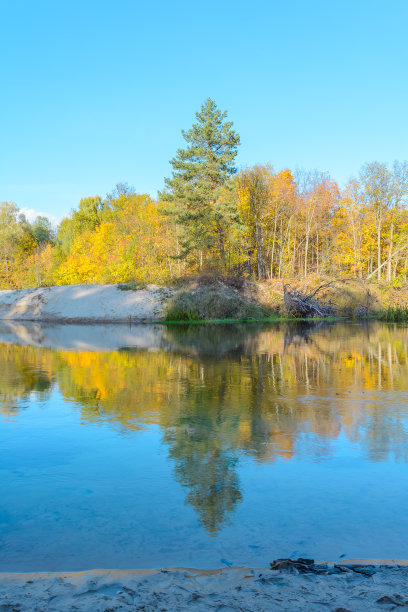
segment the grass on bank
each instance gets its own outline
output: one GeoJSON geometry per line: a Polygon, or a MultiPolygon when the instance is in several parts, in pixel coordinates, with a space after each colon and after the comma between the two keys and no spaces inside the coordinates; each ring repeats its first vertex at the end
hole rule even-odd
{"type": "Polygon", "coordinates": [[[408,309],[391,308],[378,313],[360,317],[352,317],[338,316],[324,317],[302,318],[285,316],[281,316],[275,313],[266,317],[254,318],[250,318],[204,319],[193,319],[185,318],[181,320],[165,320],[160,323],[166,325],[181,325],[224,324],[247,323],[267,323],[290,322],[316,322],[321,321],[330,322],[334,322],[342,320],[351,321],[355,320],[362,321],[378,321],[400,323],[408,323],[408,309]]]}
{"type": "Polygon", "coordinates": [[[389,322],[400,322],[404,323],[408,322],[408,308],[400,307],[390,307],[380,312],[377,318],[382,321],[389,322]]]}
{"type": "Polygon", "coordinates": [[[248,324],[267,323],[292,322],[316,322],[320,321],[333,322],[342,320],[342,317],[326,317],[304,318],[297,318],[284,316],[272,315],[268,317],[258,318],[246,318],[238,319],[234,318],[222,319],[203,319],[199,320],[193,319],[175,320],[177,321],[167,320],[161,321],[158,323],[165,325],[194,325],[217,324],[231,324],[244,323],[248,324]]]}

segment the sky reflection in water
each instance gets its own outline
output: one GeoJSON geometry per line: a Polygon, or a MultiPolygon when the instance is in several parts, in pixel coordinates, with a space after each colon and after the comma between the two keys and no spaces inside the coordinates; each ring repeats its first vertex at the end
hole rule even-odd
{"type": "Polygon", "coordinates": [[[2,499],[0,510],[0,571],[70,570],[100,567],[135,568],[171,566],[218,567],[229,564],[263,566],[275,557],[295,555],[334,560],[340,556],[408,558],[408,499],[407,484],[408,434],[408,328],[376,323],[358,324],[302,324],[171,327],[28,327],[14,324],[0,325],[0,410],[2,414],[0,448],[2,499]]]}

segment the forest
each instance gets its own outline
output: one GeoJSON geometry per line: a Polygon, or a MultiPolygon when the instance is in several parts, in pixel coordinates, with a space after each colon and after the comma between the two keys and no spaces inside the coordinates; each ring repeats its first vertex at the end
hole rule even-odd
{"type": "Polygon", "coordinates": [[[304,278],[313,275],[332,278],[349,277],[381,280],[398,287],[408,279],[408,161],[396,161],[392,164],[367,162],[343,188],[327,173],[316,170],[276,169],[267,164],[238,169],[235,164],[241,139],[223,111],[209,98],[203,104],[191,129],[182,132],[186,147],[178,150],[171,162],[172,176],[165,180],[165,186],[155,199],[120,182],[106,197],[95,195],[81,199],[76,208],[54,229],[46,217],[39,216],[32,222],[28,221],[14,202],[2,202],[0,206],[0,288],[6,289],[75,284],[128,283],[172,283],[181,278],[203,272],[226,274],[259,280],[304,278]]]}

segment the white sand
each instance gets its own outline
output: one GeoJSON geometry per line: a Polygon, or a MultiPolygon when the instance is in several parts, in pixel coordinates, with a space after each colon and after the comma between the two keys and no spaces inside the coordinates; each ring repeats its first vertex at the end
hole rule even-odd
{"type": "Polygon", "coordinates": [[[210,610],[235,611],[311,611],[328,610],[334,612],[408,609],[408,565],[397,567],[390,561],[388,566],[377,567],[374,575],[368,576],[352,571],[331,575],[299,574],[261,569],[233,568],[206,571],[181,568],[165,570],[131,571],[99,570],[73,573],[11,574],[0,574],[0,612],[70,611],[103,612],[144,610],[149,611],[173,611],[190,609],[201,612],[210,610]]]}
{"type": "Polygon", "coordinates": [[[50,287],[36,289],[14,290],[6,290],[0,291],[0,319],[27,321],[67,322],[140,322],[157,321],[162,319],[164,306],[169,297],[175,292],[171,289],[150,285],[145,288],[134,291],[125,291],[118,289],[118,285],[74,285],[70,286],[50,287]]]}

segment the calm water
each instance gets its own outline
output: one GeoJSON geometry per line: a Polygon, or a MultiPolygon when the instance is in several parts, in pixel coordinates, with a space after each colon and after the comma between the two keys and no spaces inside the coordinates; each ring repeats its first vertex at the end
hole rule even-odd
{"type": "Polygon", "coordinates": [[[378,324],[282,324],[273,326],[145,327],[100,326],[32,327],[0,324],[0,571],[73,570],[99,567],[140,568],[169,566],[220,567],[228,564],[262,566],[278,556],[305,556],[329,560],[345,557],[408,558],[408,327],[378,324]]]}

